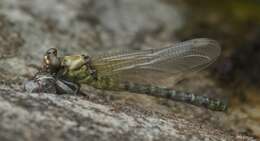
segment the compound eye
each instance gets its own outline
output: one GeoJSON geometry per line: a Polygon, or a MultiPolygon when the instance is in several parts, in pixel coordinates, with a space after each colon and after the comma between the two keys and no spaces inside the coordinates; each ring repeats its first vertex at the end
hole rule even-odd
{"type": "Polygon", "coordinates": [[[57,55],[57,51],[56,50],[52,53],[56,56],[57,55]]]}
{"type": "Polygon", "coordinates": [[[82,55],[82,57],[86,60],[87,60],[91,57],[84,55],[82,55]]]}
{"type": "Polygon", "coordinates": [[[52,48],[48,50],[47,53],[49,55],[53,54],[56,55],[57,55],[57,49],[53,48],[52,48]]]}
{"type": "Polygon", "coordinates": [[[53,48],[53,54],[56,55],[57,55],[57,49],[53,48]]]}

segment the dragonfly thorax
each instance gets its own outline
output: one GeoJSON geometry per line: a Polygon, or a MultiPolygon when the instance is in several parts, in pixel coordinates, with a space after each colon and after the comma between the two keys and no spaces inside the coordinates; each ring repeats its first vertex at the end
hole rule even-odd
{"type": "Polygon", "coordinates": [[[89,77],[94,80],[98,79],[97,78],[96,70],[93,65],[91,60],[90,56],[84,55],[72,55],[68,56],[62,56],[64,57],[60,58],[61,62],[61,66],[64,71],[65,76],[72,77],[78,80],[84,79],[89,77]]]}

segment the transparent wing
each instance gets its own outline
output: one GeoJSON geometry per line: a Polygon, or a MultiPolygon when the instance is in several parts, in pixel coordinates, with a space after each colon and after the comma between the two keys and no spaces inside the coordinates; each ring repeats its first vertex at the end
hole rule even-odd
{"type": "Polygon", "coordinates": [[[130,50],[126,50],[118,52],[105,54],[97,57],[93,59],[93,63],[98,72],[98,74],[102,76],[106,75],[121,74],[125,74],[129,76],[134,75],[145,79],[150,78],[157,79],[181,73],[200,70],[206,67],[213,62],[214,62],[219,55],[221,50],[219,45],[216,41],[208,39],[195,39],[187,41],[169,45],[162,48],[134,51],[130,50]]]}

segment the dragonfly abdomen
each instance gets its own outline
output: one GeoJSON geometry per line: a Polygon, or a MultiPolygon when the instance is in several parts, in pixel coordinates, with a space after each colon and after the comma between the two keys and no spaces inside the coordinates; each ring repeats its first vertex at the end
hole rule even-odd
{"type": "Polygon", "coordinates": [[[120,85],[121,89],[127,90],[127,91],[136,93],[140,93],[154,96],[159,97],[167,98],[173,100],[177,101],[184,102],[198,106],[202,106],[215,111],[226,111],[227,109],[227,104],[224,102],[218,99],[213,99],[206,96],[195,95],[195,94],[187,92],[178,91],[167,88],[164,88],[156,86],[143,84],[139,84],[130,82],[125,82],[120,85]]]}

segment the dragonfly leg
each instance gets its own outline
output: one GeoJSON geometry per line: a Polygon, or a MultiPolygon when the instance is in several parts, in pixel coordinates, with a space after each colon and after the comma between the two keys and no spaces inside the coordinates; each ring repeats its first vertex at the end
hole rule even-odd
{"type": "Polygon", "coordinates": [[[56,82],[58,86],[61,90],[60,89],[61,93],[68,93],[76,95],[78,94],[80,89],[80,85],[76,83],[65,80],[57,80],[56,82]]]}
{"type": "Polygon", "coordinates": [[[64,80],[63,81],[64,83],[72,87],[74,87],[74,93],[72,94],[77,95],[79,92],[80,88],[80,84],[79,84],[72,82],[64,80]]]}
{"type": "Polygon", "coordinates": [[[85,60],[85,64],[87,67],[90,74],[93,78],[95,80],[97,80],[97,72],[93,65],[92,64],[91,58],[89,56],[83,55],[85,60]]]}

